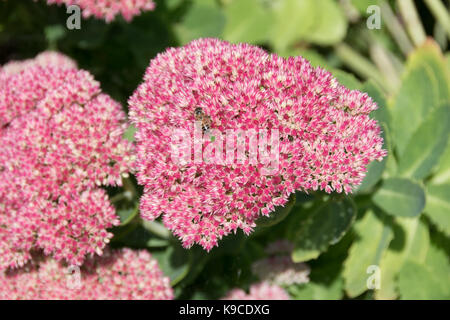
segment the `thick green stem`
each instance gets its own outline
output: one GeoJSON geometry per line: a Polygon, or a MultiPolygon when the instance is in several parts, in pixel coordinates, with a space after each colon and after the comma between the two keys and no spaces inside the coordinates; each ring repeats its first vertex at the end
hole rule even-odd
{"type": "Polygon", "coordinates": [[[369,32],[366,32],[366,37],[369,41],[370,51],[370,55],[372,60],[376,65],[381,72],[389,87],[395,91],[400,85],[400,77],[396,69],[393,61],[390,56],[388,51],[378,39],[370,34],[369,32]]]}
{"type": "Polygon", "coordinates": [[[391,89],[387,87],[385,82],[382,76],[376,66],[369,60],[354,50],[345,43],[342,43],[335,46],[335,52],[342,61],[345,64],[356,73],[362,77],[367,79],[371,78],[381,86],[387,91],[391,89]]]}
{"type": "Polygon", "coordinates": [[[424,42],[426,38],[426,34],[423,27],[419,17],[415,6],[412,0],[397,0],[397,4],[401,14],[404,20],[409,34],[413,41],[416,46],[420,46],[424,42]]]}
{"type": "Polygon", "coordinates": [[[432,13],[441,26],[442,26],[446,33],[448,38],[450,39],[450,16],[448,12],[448,10],[440,0],[425,0],[425,2],[432,13]]]}
{"type": "Polygon", "coordinates": [[[413,50],[413,46],[406,32],[401,24],[398,19],[393,12],[389,4],[385,0],[381,0],[380,3],[381,12],[383,19],[389,31],[405,56],[409,54],[413,50]]]}
{"type": "Polygon", "coordinates": [[[171,235],[170,231],[164,227],[160,222],[154,221],[143,220],[142,225],[145,229],[156,235],[161,238],[165,239],[169,239],[171,235]]]}

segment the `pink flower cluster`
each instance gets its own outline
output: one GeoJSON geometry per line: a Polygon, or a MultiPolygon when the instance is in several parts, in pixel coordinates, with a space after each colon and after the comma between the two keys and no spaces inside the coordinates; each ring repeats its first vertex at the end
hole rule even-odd
{"type": "Polygon", "coordinates": [[[272,285],[266,282],[260,282],[262,283],[253,284],[250,288],[248,295],[243,289],[234,289],[229,292],[222,300],[290,300],[290,297],[285,290],[277,285],[272,285]]]}
{"type": "Polygon", "coordinates": [[[47,0],[47,4],[65,4],[66,6],[75,5],[79,6],[82,10],[83,17],[87,18],[94,15],[96,18],[105,19],[106,22],[111,22],[117,15],[121,14],[126,21],[132,21],[133,17],[141,14],[141,12],[154,10],[156,4],[151,0],[47,0]]]}
{"type": "Polygon", "coordinates": [[[77,66],[75,61],[61,53],[54,51],[46,51],[39,54],[34,58],[25,60],[17,61],[11,61],[2,67],[0,65],[0,71],[3,75],[7,74],[8,75],[14,74],[33,66],[38,65],[43,67],[50,66],[57,66],[61,68],[76,68],[77,66]]]}
{"type": "Polygon", "coordinates": [[[380,160],[386,155],[378,124],[368,114],[378,107],[367,94],[348,89],[338,83],[329,72],[313,67],[302,57],[283,58],[247,44],[232,44],[215,39],[198,39],[181,48],[170,48],[152,60],[144,76],[144,81],[129,100],[130,118],[136,127],[138,180],[145,188],[140,207],[143,218],[151,220],[163,214],[163,222],[188,248],[196,242],[209,251],[224,236],[241,228],[247,235],[255,226],[255,220],[262,215],[267,216],[278,206],[286,205],[289,195],[296,191],[321,190],[351,193],[352,188],[360,184],[365,175],[367,165],[374,160],[380,160]],[[278,174],[268,176],[261,173],[261,164],[237,163],[230,165],[191,162],[181,165],[174,163],[171,156],[171,135],[174,128],[193,131],[197,108],[201,108],[210,121],[210,127],[224,133],[228,130],[278,129],[280,134],[278,174]]]}
{"type": "Polygon", "coordinates": [[[6,300],[111,300],[135,300],[139,299],[152,300],[166,300],[173,299],[173,291],[170,285],[170,281],[160,269],[156,260],[146,251],[135,251],[126,248],[118,251],[106,250],[102,257],[88,258],[82,268],[74,268],[68,267],[50,258],[32,260],[26,267],[0,273],[0,300],[6,300]]]}
{"type": "Polygon", "coordinates": [[[100,254],[112,235],[106,229],[121,223],[105,192],[99,185],[120,185],[122,175],[126,175],[132,165],[132,145],[121,136],[126,128],[125,115],[119,104],[100,91],[99,85],[88,72],[74,68],[70,59],[56,59],[57,64],[51,65],[41,56],[33,62],[27,60],[22,68],[17,62],[14,67],[6,65],[0,71],[0,270],[24,265],[31,257],[32,251],[42,249],[45,255],[52,255],[57,260],[66,260],[71,264],[81,265],[86,254],[100,254]]]}
{"type": "Polygon", "coordinates": [[[293,248],[293,244],[285,240],[281,240],[272,243],[266,248],[266,252],[269,253],[269,257],[255,261],[252,265],[252,271],[262,281],[282,286],[288,286],[294,284],[301,284],[309,282],[309,278],[310,270],[309,266],[304,263],[294,263],[291,257],[291,255],[293,248]]]}

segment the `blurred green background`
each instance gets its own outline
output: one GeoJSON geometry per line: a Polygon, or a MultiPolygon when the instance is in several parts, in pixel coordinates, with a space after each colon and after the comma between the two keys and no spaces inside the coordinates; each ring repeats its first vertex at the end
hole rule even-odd
{"type": "MultiPolygon", "coordinates": [[[[330,70],[346,87],[367,92],[378,104],[380,108],[371,115],[380,122],[389,156],[380,163],[371,163],[363,184],[350,196],[297,193],[289,209],[278,215],[279,219],[260,224],[249,238],[242,234],[230,235],[208,254],[196,247],[186,251],[159,223],[143,223],[138,216],[138,196],[130,200],[120,198],[121,189],[109,189],[111,196],[122,200],[115,202],[123,223],[115,230],[114,245],[149,249],[159,260],[162,268],[171,278],[178,298],[194,299],[219,298],[233,287],[247,288],[259,279],[250,270],[254,261],[265,256],[264,247],[276,239],[288,239],[296,245],[291,258],[296,262],[306,262],[311,268],[311,281],[307,284],[285,287],[294,299],[450,299],[450,293],[450,55],[447,50],[450,37],[449,1],[441,0],[220,0],[156,0],[157,10],[142,14],[129,23],[120,18],[108,24],[98,18],[82,19],[80,30],[68,30],[65,25],[67,16],[65,6],[47,5],[45,1],[19,0],[0,1],[0,63],[33,57],[43,50],[58,50],[75,59],[80,68],[88,70],[100,81],[103,89],[126,107],[126,102],[140,82],[150,59],[170,46],[178,46],[200,37],[215,37],[234,42],[249,42],[285,57],[302,55],[314,65],[330,70]],[[381,287],[370,291],[366,283],[369,276],[366,269],[372,265],[379,266],[381,273],[381,287]],[[369,28],[375,20],[378,12],[381,24],[379,29],[369,28]]],[[[124,189],[141,191],[133,179],[127,182],[124,189]]],[[[129,130],[128,138],[133,140],[133,131],[129,130]]]]}

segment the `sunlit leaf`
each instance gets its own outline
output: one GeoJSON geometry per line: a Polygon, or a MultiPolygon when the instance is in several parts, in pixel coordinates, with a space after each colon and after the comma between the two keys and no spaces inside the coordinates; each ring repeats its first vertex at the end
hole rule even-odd
{"type": "Polygon", "coordinates": [[[400,156],[398,169],[401,176],[410,177],[416,179],[422,179],[429,175],[433,167],[437,164],[447,145],[450,132],[450,104],[438,108],[431,113],[423,122],[413,134],[404,151],[400,156]]]}
{"type": "Polygon", "coordinates": [[[445,184],[441,185],[431,185],[426,188],[426,203],[425,212],[439,230],[450,236],[450,184],[445,184]]]}
{"type": "Polygon", "coordinates": [[[354,242],[349,251],[349,255],[344,264],[344,269],[343,274],[345,281],[345,289],[348,296],[355,297],[361,294],[368,289],[367,285],[367,281],[370,275],[367,270],[372,265],[378,265],[385,251],[394,236],[390,226],[382,221],[370,210],[369,210],[362,219],[355,224],[355,228],[357,233],[357,238],[354,242]]]}
{"type": "Polygon", "coordinates": [[[373,199],[374,203],[388,213],[395,216],[412,217],[418,216],[422,212],[425,205],[425,194],[423,189],[416,183],[410,180],[402,178],[389,178],[384,181],[379,190],[376,191],[372,199],[373,199]]]}

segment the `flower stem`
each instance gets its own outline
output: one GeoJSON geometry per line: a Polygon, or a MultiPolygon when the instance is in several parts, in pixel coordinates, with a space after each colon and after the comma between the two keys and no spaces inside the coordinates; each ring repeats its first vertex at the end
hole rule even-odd
{"type": "Polygon", "coordinates": [[[381,0],[380,3],[381,12],[383,19],[386,23],[388,29],[397,43],[400,49],[406,57],[413,49],[413,46],[407,34],[402,25],[397,18],[393,12],[389,4],[385,0],[381,0]]]}
{"type": "Polygon", "coordinates": [[[169,239],[171,235],[169,230],[165,228],[162,224],[156,221],[152,221],[144,220],[142,222],[142,226],[147,230],[161,238],[165,239],[169,239]]]}
{"type": "Polygon", "coordinates": [[[357,74],[364,78],[371,78],[386,90],[389,91],[383,78],[376,66],[369,60],[351,48],[351,47],[344,43],[342,43],[335,46],[335,51],[337,55],[343,62],[357,74]]]}
{"type": "Polygon", "coordinates": [[[448,10],[441,1],[437,0],[425,0],[425,2],[428,7],[439,23],[443,28],[447,34],[447,36],[450,40],[450,17],[448,13],[448,10]]]}
{"type": "Polygon", "coordinates": [[[405,22],[408,31],[411,38],[412,38],[413,42],[416,46],[420,46],[424,42],[426,38],[426,34],[423,27],[419,17],[415,6],[412,0],[398,0],[397,3],[401,14],[405,22]]]}

